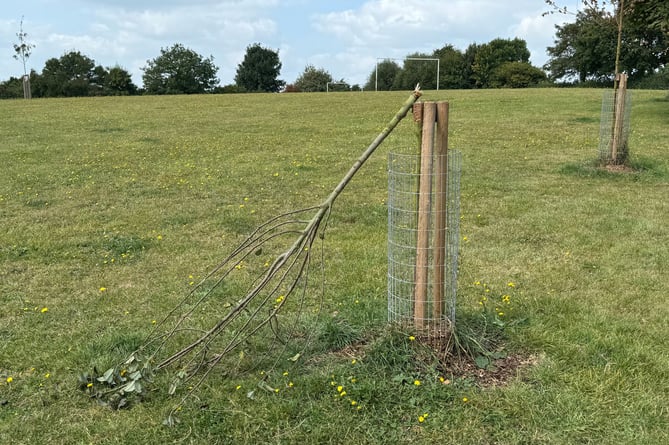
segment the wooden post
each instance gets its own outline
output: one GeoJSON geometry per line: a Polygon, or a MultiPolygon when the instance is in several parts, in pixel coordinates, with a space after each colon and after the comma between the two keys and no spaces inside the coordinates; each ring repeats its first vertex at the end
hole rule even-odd
{"type": "Polygon", "coordinates": [[[447,202],[448,140],[448,124],[449,102],[437,102],[436,164],[435,173],[435,217],[434,230],[435,234],[434,243],[433,301],[433,318],[437,320],[441,318],[443,314],[446,247],[447,202]]]}
{"type": "Polygon", "coordinates": [[[617,87],[614,94],[613,132],[612,139],[610,157],[611,155],[611,163],[616,164],[620,163],[619,158],[624,147],[623,134],[624,123],[627,80],[627,75],[623,73],[616,76],[617,83],[617,87]]]}
{"type": "Polygon", "coordinates": [[[423,106],[421,145],[421,157],[419,183],[417,234],[417,245],[415,275],[414,304],[414,324],[417,329],[423,329],[426,315],[429,264],[429,241],[430,213],[432,185],[432,163],[434,139],[434,129],[436,114],[436,103],[427,101],[423,106]]]}

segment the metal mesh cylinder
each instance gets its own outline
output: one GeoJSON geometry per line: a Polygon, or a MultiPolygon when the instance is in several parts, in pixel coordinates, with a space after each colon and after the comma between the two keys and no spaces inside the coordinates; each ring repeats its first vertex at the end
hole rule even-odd
{"type": "MultiPolygon", "coordinates": [[[[416,324],[414,309],[414,295],[416,271],[418,203],[421,159],[419,155],[390,153],[389,157],[388,236],[388,313],[389,321],[407,324],[416,324]]],[[[455,321],[455,309],[459,236],[459,216],[461,157],[460,152],[451,150],[448,154],[446,201],[445,211],[446,231],[445,253],[443,281],[435,284],[435,255],[434,236],[430,236],[427,270],[428,281],[425,317],[419,325],[430,327],[443,326],[445,321],[452,326],[455,321]],[[435,304],[435,286],[441,286],[443,299],[435,304]]],[[[431,213],[429,233],[433,234],[435,230],[434,199],[434,186],[430,198],[431,213]]],[[[439,179],[432,174],[429,180],[433,182],[439,179]]]]}
{"type": "Polygon", "coordinates": [[[632,101],[630,91],[625,91],[622,93],[611,90],[606,90],[603,95],[601,115],[599,146],[599,159],[602,164],[607,164],[618,163],[617,160],[626,160],[628,155],[628,138],[630,127],[631,105],[632,101]],[[617,159],[613,159],[613,152],[612,147],[615,128],[615,120],[616,98],[616,94],[625,94],[621,138],[616,149],[618,152],[616,156],[617,159]]]}

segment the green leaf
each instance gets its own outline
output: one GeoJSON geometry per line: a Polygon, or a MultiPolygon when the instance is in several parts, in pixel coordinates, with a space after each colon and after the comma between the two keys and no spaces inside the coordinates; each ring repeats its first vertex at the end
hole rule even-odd
{"type": "Polygon", "coordinates": [[[502,351],[492,352],[491,357],[496,360],[497,360],[506,358],[508,355],[506,352],[502,351]]]}
{"type": "Polygon", "coordinates": [[[104,383],[112,384],[114,380],[114,376],[115,368],[109,368],[103,375],[103,376],[97,378],[98,381],[104,383]]]}
{"type": "Polygon", "coordinates": [[[123,393],[128,393],[132,392],[136,390],[136,386],[138,382],[136,380],[132,380],[121,388],[120,392],[123,393]]]}
{"type": "Polygon", "coordinates": [[[490,360],[489,358],[485,356],[480,355],[475,358],[475,362],[478,368],[481,369],[486,369],[490,364],[490,360]]]}
{"type": "Polygon", "coordinates": [[[128,378],[134,381],[141,379],[142,377],[141,371],[135,371],[128,376],[128,378]]]}
{"type": "Polygon", "coordinates": [[[171,414],[163,421],[163,425],[170,427],[173,427],[179,423],[180,423],[180,421],[177,417],[172,414],[171,414]]]}

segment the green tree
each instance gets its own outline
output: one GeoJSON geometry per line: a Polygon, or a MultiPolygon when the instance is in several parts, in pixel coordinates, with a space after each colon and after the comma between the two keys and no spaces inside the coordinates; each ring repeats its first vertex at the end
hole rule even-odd
{"type": "Polygon", "coordinates": [[[440,88],[453,89],[461,89],[469,87],[469,80],[464,76],[465,61],[464,54],[452,45],[448,44],[440,49],[434,51],[433,57],[440,59],[440,88]]]}
{"type": "Polygon", "coordinates": [[[329,82],[333,82],[333,78],[329,72],[323,69],[317,68],[312,65],[307,65],[304,70],[297,79],[293,85],[301,92],[322,92],[326,91],[326,86],[329,82]]]}
{"type": "Polygon", "coordinates": [[[137,86],[133,83],[132,78],[129,72],[117,65],[117,66],[112,67],[108,70],[104,85],[106,94],[111,95],[132,95],[136,94],[138,90],[137,86]]]}
{"type": "Polygon", "coordinates": [[[509,62],[521,62],[526,63],[529,61],[530,53],[524,40],[518,38],[512,39],[498,39],[493,40],[486,44],[481,45],[477,48],[472,66],[472,77],[477,87],[485,88],[493,86],[492,81],[495,70],[503,64],[509,62]]]}
{"type": "Polygon", "coordinates": [[[27,62],[35,46],[35,45],[27,41],[28,34],[23,29],[23,16],[20,23],[20,28],[19,33],[16,34],[19,40],[18,44],[14,44],[15,53],[13,57],[21,62],[23,66],[23,76],[22,80],[23,88],[24,98],[28,99],[32,97],[31,91],[30,80],[27,71],[27,62]]]}
{"type": "Polygon", "coordinates": [[[23,97],[22,86],[22,78],[10,77],[9,79],[0,83],[0,99],[13,99],[23,97]]]}
{"type": "Polygon", "coordinates": [[[246,91],[251,92],[279,92],[286,83],[282,80],[278,79],[282,65],[280,61],[278,52],[262,47],[258,42],[247,47],[245,56],[242,62],[238,65],[235,78],[235,83],[246,91]]]}
{"type": "MultiPolygon", "coordinates": [[[[556,37],[554,46],[548,48],[549,59],[544,68],[549,71],[552,79],[562,81],[569,81],[573,79],[583,82],[590,80],[599,81],[611,81],[616,72],[625,71],[630,75],[630,82],[636,82],[654,73],[669,62],[669,37],[659,28],[638,25],[630,19],[629,25],[622,29],[619,51],[617,46],[619,26],[618,17],[603,9],[589,8],[577,13],[575,22],[556,27],[556,37]],[[620,61],[616,68],[616,60],[620,61]]],[[[634,17],[633,10],[628,8],[625,17],[634,17]]]]}
{"type": "Polygon", "coordinates": [[[542,81],[546,80],[546,75],[544,71],[526,62],[505,62],[494,70],[491,81],[491,86],[498,88],[524,88],[536,86],[542,81]]]}
{"type": "Polygon", "coordinates": [[[52,58],[46,61],[42,73],[39,77],[39,88],[45,97],[65,97],[88,96],[91,84],[90,80],[94,77],[94,71],[95,64],[93,60],[77,51],[71,51],[58,58],[52,58]]]}
{"type": "Polygon", "coordinates": [[[411,90],[415,88],[416,84],[420,83],[421,88],[425,90],[437,89],[437,62],[432,60],[416,60],[419,59],[434,59],[433,55],[421,53],[414,53],[408,55],[404,60],[402,69],[395,78],[393,85],[393,90],[411,90]]]}
{"type": "Polygon", "coordinates": [[[373,91],[377,89],[380,91],[388,91],[392,89],[395,79],[401,71],[401,68],[394,60],[387,59],[378,63],[368,78],[368,80],[364,87],[365,90],[373,91]]]}
{"type": "Polygon", "coordinates": [[[142,68],[144,87],[148,94],[200,94],[212,92],[219,82],[216,76],[218,69],[213,62],[213,57],[204,58],[196,52],[178,43],[169,48],[161,48],[161,55],[148,61],[146,66],[142,68]]]}

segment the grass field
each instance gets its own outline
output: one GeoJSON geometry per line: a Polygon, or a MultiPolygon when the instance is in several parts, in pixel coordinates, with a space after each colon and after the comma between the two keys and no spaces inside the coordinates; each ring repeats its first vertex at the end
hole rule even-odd
{"type": "Polygon", "coordinates": [[[320,318],[310,310],[300,328],[315,333],[297,362],[264,356],[262,338],[243,347],[250,363],[214,372],[179,414],[181,422],[172,429],[161,424],[173,402],[160,383],[145,401],[118,412],[97,404],[76,387],[78,374],[94,367],[105,369],[129,354],[173,306],[256,225],[282,212],[320,203],[405,100],[408,93],[349,93],[100,98],[0,102],[0,428],[0,444],[312,443],[354,444],[669,444],[669,300],[669,104],[663,91],[633,91],[630,151],[635,173],[614,174],[596,169],[602,91],[589,88],[426,92],[423,99],[451,101],[450,145],[463,153],[458,318],[475,324],[485,320],[479,301],[502,305],[505,294],[511,302],[502,319],[505,350],[531,362],[504,386],[482,387],[472,379],[450,375],[417,362],[411,333],[386,330],[386,158],[389,150],[406,150],[416,145],[415,127],[407,118],[373,156],[335,204],[325,242],[325,286],[323,292],[309,291],[310,307],[323,298],[320,318]],[[260,374],[278,393],[257,388],[260,374]]]}

